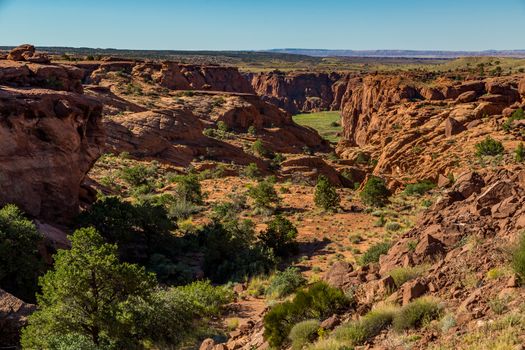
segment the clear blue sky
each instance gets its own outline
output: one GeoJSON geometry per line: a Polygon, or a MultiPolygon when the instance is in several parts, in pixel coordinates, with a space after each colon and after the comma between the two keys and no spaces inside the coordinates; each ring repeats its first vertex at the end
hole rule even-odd
{"type": "Polygon", "coordinates": [[[194,50],[198,49],[225,50],[288,48],[367,49],[426,49],[451,50],[525,49],[525,0],[170,0],[0,0],[0,45],[15,45],[28,42],[40,46],[63,46],[113,48],[194,50]]]}

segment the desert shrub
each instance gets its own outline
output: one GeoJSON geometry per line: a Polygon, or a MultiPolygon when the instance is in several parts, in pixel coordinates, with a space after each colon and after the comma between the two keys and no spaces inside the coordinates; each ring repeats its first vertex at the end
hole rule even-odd
{"type": "Polygon", "coordinates": [[[287,339],[291,329],[297,323],[309,319],[322,319],[327,317],[339,310],[348,307],[350,302],[341,290],[333,288],[322,282],[317,282],[309,288],[305,290],[298,291],[294,299],[274,306],[264,317],[264,336],[271,346],[278,347],[282,345],[287,339]]]}
{"type": "Polygon", "coordinates": [[[223,222],[215,221],[201,229],[197,235],[202,249],[204,253],[203,269],[207,276],[214,282],[243,281],[248,277],[267,273],[275,267],[276,261],[272,251],[268,249],[256,240],[253,221],[248,220],[234,220],[227,222],[223,222]]]}
{"type": "Polygon", "coordinates": [[[402,307],[399,312],[395,314],[393,321],[393,326],[396,331],[401,331],[414,328],[418,328],[431,321],[440,317],[442,313],[443,309],[439,302],[433,298],[427,297],[424,297],[417,299],[402,307]]]}
{"type": "Polygon", "coordinates": [[[203,196],[200,182],[196,174],[190,174],[177,176],[174,179],[177,184],[176,193],[178,198],[194,204],[199,205],[203,204],[203,196]]]}
{"type": "Polygon", "coordinates": [[[252,152],[260,157],[267,158],[271,158],[273,153],[266,148],[261,140],[256,140],[252,145],[252,152]]]}
{"type": "Polygon", "coordinates": [[[476,155],[480,157],[485,156],[496,156],[504,153],[504,148],[501,142],[498,141],[489,136],[488,135],[485,139],[475,144],[476,151],[476,155]]]}
{"type": "Polygon", "coordinates": [[[324,175],[318,176],[317,183],[315,188],[314,201],[316,206],[325,210],[336,210],[340,203],[340,197],[335,188],[324,175]]]}
{"type": "Polygon", "coordinates": [[[421,275],[427,268],[424,266],[417,266],[415,267],[402,267],[396,268],[390,271],[389,274],[392,277],[397,288],[399,288],[406,282],[414,279],[421,275]]]}
{"type": "Polygon", "coordinates": [[[252,124],[249,128],[248,126],[247,133],[253,136],[256,135],[257,131],[256,127],[253,125],[252,124]]]}
{"type": "Polygon", "coordinates": [[[383,242],[374,245],[367,249],[367,250],[363,255],[359,261],[361,265],[365,265],[371,263],[378,262],[381,255],[383,255],[387,253],[391,246],[391,242],[383,242]]]}
{"type": "Polygon", "coordinates": [[[313,320],[308,320],[302,321],[294,325],[290,331],[289,338],[292,343],[292,349],[297,350],[301,350],[305,346],[315,341],[318,336],[318,332],[320,324],[319,320],[311,319],[313,320]]]}
{"type": "Polygon", "coordinates": [[[187,219],[192,215],[197,213],[201,211],[201,207],[183,198],[184,199],[175,200],[171,201],[167,206],[168,214],[169,217],[178,220],[183,220],[187,219]]]}
{"type": "Polygon", "coordinates": [[[514,249],[512,257],[512,265],[513,269],[518,276],[521,280],[521,282],[525,282],[525,233],[522,233],[517,247],[514,249]]]}
{"type": "Polygon", "coordinates": [[[403,227],[397,222],[389,222],[385,224],[385,230],[393,232],[398,231],[403,227]]]}
{"type": "Polygon", "coordinates": [[[298,268],[290,267],[285,270],[281,272],[276,272],[274,276],[271,279],[269,285],[266,289],[266,294],[278,298],[282,298],[287,296],[291,294],[301,287],[306,284],[306,280],[300,272],[298,268]]]}
{"type": "Polygon", "coordinates": [[[274,183],[269,180],[264,180],[259,182],[254,186],[250,187],[248,191],[248,196],[252,198],[254,202],[255,208],[263,211],[272,212],[278,207],[280,199],[274,187],[274,183]]]}
{"type": "Polygon", "coordinates": [[[7,291],[14,294],[27,301],[33,301],[37,286],[38,275],[44,272],[44,265],[42,260],[38,251],[38,245],[42,240],[42,236],[38,233],[34,224],[28,219],[24,215],[15,205],[6,205],[0,211],[0,286],[7,291]]]}
{"type": "Polygon", "coordinates": [[[358,164],[364,164],[362,165],[368,164],[371,160],[371,158],[369,154],[363,152],[359,152],[356,157],[354,161],[358,164]]]}
{"type": "Polygon", "coordinates": [[[217,129],[222,132],[228,132],[229,130],[229,128],[227,124],[223,121],[218,121],[217,125],[217,129]]]}
{"type": "Polygon", "coordinates": [[[508,132],[512,129],[512,125],[513,121],[525,119],[525,114],[524,109],[520,108],[513,112],[513,114],[509,117],[508,117],[506,121],[502,124],[502,127],[504,131],[508,132]]]}
{"type": "Polygon", "coordinates": [[[347,342],[353,345],[362,345],[366,342],[379,334],[384,329],[391,325],[394,318],[397,312],[397,308],[390,306],[380,307],[369,312],[360,319],[341,326],[334,330],[333,337],[337,340],[347,342]]]}
{"type": "Polygon", "coordinates": [[[146,166],[143,164],[137,164],[139,165],[123,168],[120,172],[120,177],[130,185],[134,187],[138,187],[139,186],[148,184],[150,178],[156,174],[157,170],[157,166],[146,166]]]}
{"type": "Polygon", "coordinates": [[[428,192],[434,188],[435,184],[430,181],[426,180],[425,181],[421,181],[413,184],[409,184],[405,187],[404,194],[411,196],[418,195],[422,195],[428,192]]]}
{"type": "Polygon", "coordinates": [[[261,175],[261,173],[256,163],[251,163],[243,169],[242,175],[243,175],[251,179],[256,179],[260,177],[261,175]]]}
{"type": "Polygon", "coordinates": [[[523,143],[519,143],[514,152],[515,154],[515,160],[518,162],[523,162],[525,159],[525,147],[523,143]]]}
{"type": "Polygon", "coordinates": [[[266,230],[259,235],[259,239],[263,245],[274,252],[276,256],[285,257],[295,250],[296,246],[296,239],[298,232],[296,227],[287,219],[280,215],[276,215],[268,224],[266,230]]]}
{"type": "Polygon", "coordinates": [[[378,207],[382,207],[387,203],[389,194],[390,194],[383,179],[375,176],[371,176],[368,180],[360,194],[360,198],[366,205],[378,207]]]}
{"type": "Polygon", "coordinates": [[[277,170],[281,168],[281,163],[286,159],[284,155],[280,153],[275,153],[275,154],[270,164],[270,168],[274,170],[277,170]]]}

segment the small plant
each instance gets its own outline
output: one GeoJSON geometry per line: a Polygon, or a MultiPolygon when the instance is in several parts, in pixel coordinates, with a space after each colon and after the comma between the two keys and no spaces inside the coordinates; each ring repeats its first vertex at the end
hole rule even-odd
{"type": "Polygon", "coordinates": [[[504,153],[504,148],[501,142],[498,141],[489,136],[488,136],[482,141],[481,141],[475,145],[476,150],[476,154],[478,157],[487,156],[496,156],[504,153]]]}
{"type": "Polygon", "coordinates": [[[253,136],[255,136],[257,132],[256,126],[252,125],[247,129],[247,133],[253,136]]]}
{"type": "Polygon", "coordinates": [[[515,272],[520,278],[522,282],[525,281],[525,233],[522,233],[518,245],[515,249],[513,253],[512,260],[512,266],[515,272]]]}
{"type": "Polygon", "coordinates": [[[360,263],[361,265],[365,265],[371,263],[378,262],[381,255],[383,255],[387,253],[391,246],[392,245],[388,242],[382,242],[384,243],[379,243],[374,245],[369,248],[368,249],[360,259],[360,263]]]}
{"type": "Polygon", "coordinates": [[[226,320],[226,327],[228,330],[229,331],[233,331],[238,328],[239,324],[239,319],[237,318],[231,318],[226,320]]]}
{"type": "Polygon", "coordinates": [[[272,249],[275,255],[282,257],[289,255],[291,251],[295,250],[296,246],[296,239],[298,232],[296,227],[288,219],[278,214],[273,220],[269,222],[266,230],[260,234],[259,239],[264,245],[266,247],[272,249]]]}
{"type": "Polygon", "coordinates": [[[130,185],[136,187],[142,185],[147,184],[149,178],[157,172],[157,168],[154,166],[149,167],[141,164],[135,166],[123,168],[120,172],[120,177],[130,185]]]}
{"type": "Polygon", "coordinates": [[[349,306],[350,302],[341,290],[329,286],[323,282],[317,282],[311,286],[306,290],[300,290],[292,301],[288,301],[274,306],[264,317],[264,336],[271,346],[276,347],[280,347],[286,340],[294,324],[309,319],[323,319],[331,315],[336,312],[349,306]]]}
{"type": "Polygon", "coordinates": [[[306,284],[306,280],[300,272],[298,268],[290,267],[285,270],[281,272],[277,272],[271,279],[268,287],[266,290],[266,294],[273,297],[278,298],[282,298],[287,296],[291,294],[301,287],[306,284]]]}
{"type": "Polygon", "coordinates": [[[351,322],[340,327],[335,330],[333,335],[335,339],[340,341],[349,342],[353,345],[362,345],[379,334],[384,329],[391,325],[397,312],[397,308],[390,306],[386,306],[381,308],[377,308],[369,312],[358,321],[351,322]]]}
{"type": "Polygon", "coordinates": [[[408,184],[405,188],[404,193],[405,194],[409,196],[422,195],[428,192],[434,188],[435,184],[430,181],[426,180],[425,181],[421,181],[417,183],[412,184],[408,184]]]}
{"type": "Polygon", "coordinates": [[[385,206],[388,200],[388,197],[390,194],[383,179],[375,176],[371,176],[360,193],[360,197],[365,204],[370,206],[381,207],[385,206]]]}
{"type": "Polygon", "coordinates": [[[260,177],[261,175],[259,168],[256,163],[250,163],[249,165],[244,168],[243,175],[251,179],[256,179],[260,177]]]}
{"type": "Polygon", "coordinates": [[[502,125],[503,130],[507,132],[509,132],[513,128],[512,126],[513,122],[517,120],[521,120],[525,119],[525,114],[524,109],[520,108],[513,112],[513,113],[502,125]]]}
{"type": "Polygon", "coordinates": [[[509,302],[508,298],[502,298],[496,297],[488,302],[488,304],[490,308],[494,313],[498,315],[502,315],[504,312],[508,310],[508,302],[509,302]]]}
{"type": "Polygon", "coordinates": [[[288,337],[292,343],[292,350],[301,350],[305,346],[312,343],[317,339],[320,323],[318,320],[313,319],[311,320],[301,321],[293,326],[288,337]]]}
{"type": "Polygon", "coordinates": [[[396,268],[390,271],[389,274],[392,277],[397,288],[399,288],[406,282],[414,279],[421,275],[427,268],[424,266],[417,266],[415,267],[402,267],[396,268]]]}
{"type": "Polygon", "coordinates": [[[219,121],[217,124],[217,129],[221,132],[225,133],[229,131],[229,128],[227,124],[223,121],[219,121]]]}
{"type": "Polygon", "coordinates": [[[519,143],[514,152],[515,154],[515,160],[520,163],[524,161],[525,159],[525,147],[523,143],[519,143]]]}
{"type": "Polygon", "coordinates": [[[394,232],[398,231],[403,227],[397,222],[388,222],[387,224],[386,222],[385,228],[387,231],[394,232]]]}
{"type": "Polygon", "coordinates": [[[393,323],[394,329],[399,332],[409,329],[419,328],[433,320],[437,319],[441,316],[443,309],[442,305],[435,299],[430,297],[423,297],[413,301],[410,303],[402,307],[400,311],[394,316],[393,323]]]}
{"type": "Polygon", "coordinates": [[[446,332],[457,325],[457,322],[453,314],[447,314],[442,318],[440,323],[442,332],[446,332]]]}
{"type": "Polygon", "coordinates": [[[267,150],[262,141],[260,140],[256,140],[252,145],[252,150],[254,154],[260,157],[266,158],[270,158],[271,156],[271,152],[267,150]]]}
{"type": "Polygon", "coordinates": [[[177,185],[176,189],[177,197],[186,201],[193,204],[199,205],[203,204],[204,197],[202,193],[201,185],[197,175],[193,174],[175,176],[175,181],[177,185]]]}
{"type": "Polygon", "coordinates": [[[248,196],[252,198],[255,204],[255,208],[266,211],[272,212],[278,207],[280,199],[276,191],[275,190],[273,182],[268,180],[264,180],[259,182],[258,184],[252,187],[248,191],[248,196]]]}
{"type": "Polygon", "coordinates": [[[340,202],[340,197],[335,188],[324,175],[319,175],[315,189],[314,200],[316,206],[325,210],[335,210],[339,206],[340,202]]]}

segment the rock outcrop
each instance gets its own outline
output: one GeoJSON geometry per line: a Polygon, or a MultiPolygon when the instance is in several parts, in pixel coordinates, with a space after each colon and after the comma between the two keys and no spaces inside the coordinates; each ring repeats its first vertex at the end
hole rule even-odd
{"type": "Polygon", "coordinates": [[[1,289],[0,290],[0,347],[15,349],[19,342],[20,331],[27,323],[27,318],[36,308],[34,305],[25,303],[19,299],[1,289]]]}
{"type": "Polygon", "coordinates": [[[56,77],[57,81],[63,78],[65,83],[60,87],[65,90],[81,91],[80,80],[75,80],[68,73],[71,69],[60,66],[11,63],[7,61],[0,62],[0,86],[0,205],[15,203],[31,216],[51,221],[68,221],[78,212],[80,184],[100,153],[105,138],[101,126],[102,104],[95,100],[75,92],[65,91],[57,91],[39,88],[42,77],[56,77]]]}
{"type": "Polygon", "coordinates": [[[308,73],[298,72],[286,73],[275,71],[273,72],[252,74],[248,76],[255,92],[265,100],[293,114],[304,112],[311,112],[329,110],[339,110],[347,77],[336,73],[308,73]]]}

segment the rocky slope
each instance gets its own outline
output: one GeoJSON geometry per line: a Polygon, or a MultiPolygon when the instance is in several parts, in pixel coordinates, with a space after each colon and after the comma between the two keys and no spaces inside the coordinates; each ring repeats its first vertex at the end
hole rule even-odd
{"type": "Polygon", "coordinates": [[[348,83],[343,99],[342,123],[344,131],[344,139],[338,147],[338,152],[343,158],[354,159],[359,152],[369,152],[377,162],[374,173],[394,179],[405,178],[409,180],[426,179],[436,181],[440,175],[447,175],[468,168],[474,149],[474,144],[489,135],[503,141],[505,147],[512,148],[516,147],[516,140],[506,138],[501,126],[514,111],[525,105],[518,90],[522,76],[512,76],[497,78],[475,79],[458,82],[421,76],[370,75],[351,79],[348,83]]]}

